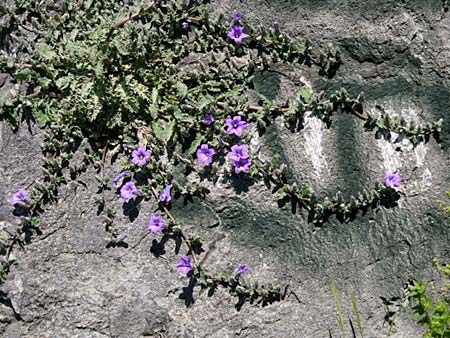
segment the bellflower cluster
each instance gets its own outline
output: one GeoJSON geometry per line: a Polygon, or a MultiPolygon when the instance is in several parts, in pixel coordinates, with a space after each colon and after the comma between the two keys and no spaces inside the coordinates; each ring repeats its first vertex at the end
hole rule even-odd
{"type": "Polygon", "coordinates": [[[141,166],[141,167],[146,165],[149,160],[151,156],[151,153],[147,151],[145,147],[141,146],[136,150],[133,150],[132,154],[132,158],[131,163],[134,165],[141,166]]]}
{"type": "Polygon", "coordinates": [[[162,216],[157,216],[151,215],[150,220],[148,225],[148,229],[152,235],[156,235],[157,234],[165,229],[165,225],[164,225],[162,216]]]}
{"type": "Polygon", "coordinates": [[[125,200],[127,201],[139,195],[140,193],[140,191],[138,190],[133,182],[126,182],[128,183],[124,184],[120,190],[120,197],[125,200]]]}
{"type": "Polygon", "coordinates": [[[234,134],[239,137],[241,137],[245,128],[247,127],[247,122],[242,120],[241,116],[237,115],[238,116],[234,116],[231,120],[230,118],[226,119],[225,123],[227,127],[226,133],[229,135],[234,134]]]}
{"type": "Polygon", "coordinates": [[[191,260],[188,256],[188,258],[180,257],[180,262],[177,266],[177,268],[182,274],[187,275],[193,268],[192,263],[191,265],[191,260]]]}
{"type": "Polygon", "coordinates": [[[249,159],[249,153],[248,155],[247,145],[243,144],[241,145],[233,145],[231,148],[231,152],[226,156],[232,160],[232,164],[234,167],[235,173],[238,174],[241,172],[249,173],[251,162],[249,159]]]}
{"type": "Polygon", "coordinates": [[[19,192],[14,193],[11,198],[9,202],[13,206],[20,203],[26,203],[28,200],[29,196],[25,189],[22,188],[17,191],[19,192]]]}
{"type": "Polygon", "coordinates": [[[163,193],[160,194],[159,198],[161,202],[171,203],[171,190],[172,186],[171,184],[167,184],[163,192],[163,193]]]}
{"type": "Polygon", "coordinates": [[[249,155],[247,149],[247,145],[243,144],[241,145],[233,145],[231,148],[231,152],[226,156],[229,158],[236,161],[241,159],[245,159],[249,157],[249,155]]]}
{"type": "Polygon", "coordinates": [[[202,164],[206,165],[210,165],[212,162],[212,156],[216,153],[214,149],[209,147],[207,144],[202,144],[200,148],[198,149],[196,154],[198,162],[201,166],[202,164]]]}
{"type": "Polygon", "coordinates": [[[385,186],[389,188],[390,187],[400,187],[402,182],[402,178],[399,174],[393,173],[386,173],[384,177],[385,179],[385,186]]]}

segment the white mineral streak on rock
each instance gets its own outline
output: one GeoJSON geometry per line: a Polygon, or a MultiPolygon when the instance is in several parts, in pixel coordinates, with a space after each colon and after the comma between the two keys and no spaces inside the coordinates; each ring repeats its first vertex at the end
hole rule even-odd
{"type": "MultiPolygon", "coordinates": [[[[394,150],[398,147],[401,147],[403,152],[412,149],[412,145],[410,141],[405,138],[400,141],[402,142],[394,143],[397,140],[398,134],[394,133],[391,133],[391,143],[382,138],[377,141],[378,146],[381,152],[383,159],[383,167],[386,172],[394,172],[400,170],[403,162],[402,157],[402,152],[394,150]]],[[[416,115],[412,108],[401,102],[389,102],[380,105],[384,106],[386,114],[392,117],[395,116],[401,116],[408,120],[415,119],[416,115]]],[[[375,114],[379,113],[376,110],[375,114]]]]}
{"type": "MultiPolygon", "coordinates": [[[[414,149],[414,153],[416,161],[416,164],[417,168],[422,168],[425,164],[425,159],[427,151],[427,146],[423,143],[419,143],[414,149]]],[[[428,167],[425,167],[423,172],[421,176],[421,182],[418,184],[421,191],[426,191],[432,184],[432,176],[431,172],[428,167]]]]}
{"type": "Polygon", "coordinates": [[[420,189],[421,191],[425,191],[432,186],[432,176],[431,171],[427,168],[426,167],[422,175],[422,179],[419,185],[420,185],[420,189]]]}
{"type": "Polygon", "coordinates": [[[401,167],[402,161],[399,152],[396,152],[394,146],[390,143],[383,139],[381,139],[376,142],[380,150],[383,160],[383,168],[385,172],[393,172],[397,171],[401,167]]]}
{"type": "Polygon", "coordinates": [[[252,136],[250,142],[250,146],[254,152],[255,151],[256,151],[258,147],[261,143],[260,136],[259,138],[257,130],[256,128],[252,128],[251,132],[252,136]]]}
{"type": "MultiPolygon", "coordinates": [[[[392,133],[392,142],[388,142],[383,139],[378,140],[377,143],[383,158],[383,167],[386,172],[392,172],[401,170],[404,162],[411,158],[415,159],[415,166],[419,169],[424,168],[421,177],[421,181],[408,182],[410,192],[415,192],[419,190],[423,191],[428,189],[432,185],[431,181],[432,177],[431,172],[428,167],[424,167],[426,163],[427,147],[424,143],[420,143],[414,147],[408,139],[404,138],[400,142],[394,143],[398,136],[398,134],[392,133]],[[402,151],[395,151],[396,147],[400,147],[402,151]]],[[[384,103],[384,107],[387,114],[391,116],[400,116],[405,118],[408,122],[413,121],[418,124],[423,123],[418,114],[417,108],[405,102],[399,101],[400,102],[394,101],[395,102],[384,103]]]]}
{"type": "Polygon", "coordinates": [[[321,177],[324,170],[328,170],[328,166],[323,150],[322,142],[324,131],[323,133],[324,126],[323,122],[319,119],[310,115],[309,111],[305,116],[305,123],[303,133],[305,140],[304,147],[306,156],[311,162],[313,167],[314,173],[314,177],[318,182],[321,177]]]}
{"type": "Polygon", "coordinates": [[[427,151],[426,147],[424,143],[419,143],[414,149],[414,153],[416,161],[416,166],[420,169],[423,165],[424,167],[425,159],[427,151]]]}
{"type": "MultiPolygon", "coordinates": [[[[323,144],[322,146],[324,131],[324,123],[318,118],[311,116],[311,112],[306,112],[304,120],[304,128],[302,132],[305,139],[305,143],[304,146],[306,157],[309,158],[313,167],[315,180],[319,182],[325,170],[328,174],[329,169],[323,149],[323,144]]],[[[300,81],[312,92],[312,85],[305,77],[301,76],[300,81]]]]}

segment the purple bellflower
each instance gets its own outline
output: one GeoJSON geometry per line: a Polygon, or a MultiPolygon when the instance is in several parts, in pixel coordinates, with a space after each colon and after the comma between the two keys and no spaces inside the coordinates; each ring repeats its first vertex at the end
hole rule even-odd
{"type": "Polygon", "coordinates": [[[248,35],[243,32],[243,28],[240,26],[235,25],[233,26],[232,26],[230,31],[227,35],[228,38],[233,40],[237,45],[240,45],[244,39],[248,37],[248,35]]]}
{"type": "Polygon", "coordinates": [[[140,194],[140,191],[138,190],[133,182],[126,182],[128,183],[124,184],[120,190],[120,197],[123,199],[128,201],[129,200],[140,194]]]}
{"type": "Polygon", "coordinates": [[[242,17],[241,13],[237,12],[238,13],[235,13],[234,17],[234,21],[237,22],[241,20],[242,18],[242,17]]]}
{"type": "Polygon", "coordinates": [[[385,186],[388,187],[400,187],[400,186],[402,182],[402,178],[399,174],[393,173],[388,173],[384,175],[385,181],[385,186]]]}
{"type": "Polygon", "coordinates": [[[235,168],[235,173],[238,174],[241,172],[248,173],[250,169],[251,164],[251,160],[242,158],[238,160],[233,160],[232,163],[235,168]]]}
{"type": "Polygon", "coordinates": [[[15,204],[24,203],[28,201],[29,196],[25,189],[22,188],[17,191],[19,192],[14,193],[11,198],[9,202],[10,204],[14,206],[15,204]]]}
{"type": "Polygon", "coordinates": [[[132,158],[131,162],[133,165],[144,166],[145,166],[150,158],[151,154],[150,152],[146,151],[145,147],[141,146],[136,150],[133,150],[132,154],[132,158]]]}
{"type": "Polygon", "coordinates": [[[191,259],[189,258],[180,257],[180,263],[181,264],[177,265],[177,268],[182,274],[187,275],[193,268],[191,263],[191,259]]]}
{"type": "Polygon", "coordinates": [[[278,22],[276,21],[274,22],[273,23],[274,30],[276,34],[280,34],[280,26],[278,22]]]}
{"type": "Polygon", "coordinates": [[[225,123],[228,128],[227,127],[226,133],[229,135],[234,134],[239,137],[241,137],[243,133],[243,130],[247,127],[247,123],[246,121],[242,121],[241,116],[236,115],[238,116],[235,116],[231,119],[226,119],[225,123]]]}
{"type": "Polygon", "coordinates": [[[209,148],[207,144],[202,144],[200,148],[197,151],[197,159],[199,164],[201,164],[210,165],[212,162],[212,156],[216,153],[214,149],[210,148],[209,148]]]}
{"type": "Polygon", "coordinates": [[[113,180],[114,185],[116,186],[120,185],[120,182],[122,178],[128,175],[128,173],[126,172],[120,172],[113,180]]]}
{"type": "Polygon", "coordinates": [[[214,119],[212,115],[210,114],[208,114],[204,116],[203,122],[207,125],[211,125],[214,121],[214,119]]]}
{"type": "Polygon", "coordinates": [[[244,264],[245,265],[240,265],[236,272],[236,275],[239,276],[243,274],[248,272],[248,266],[244,264]]]}
{"type": "Polygon", "coordinates": [[[232,160],[237,161],[241,159],[245,159],[249,157],[249,155],[247,151],[247,145],[243,144],[241,145],[233,145],[231,148],[231,152],[226,156],[232,160]]]}
{"type": "Polygon", "coordinates": [[[171,201],[171,190],[172,186],[171,184],[167,184],[163,192],[162,194],[161,192],[159,199],[163,202],[170,203],[171,201]]]}
{"type": "Polygon", "coordinates": [[[155,235],[159,233],[157,232],[160,232],[165,229],[165,225],[164,225],[162,216],[157,216],[151,215],[150,220],[148,225],[148,229],[152,235],[155,235]]]}
{"type": "Polygon", "coordinates": [[[190,25],[186,22],[182,22],[182,24],[181,25],[183,29],[187,29],[189,26],[190,25]]]}

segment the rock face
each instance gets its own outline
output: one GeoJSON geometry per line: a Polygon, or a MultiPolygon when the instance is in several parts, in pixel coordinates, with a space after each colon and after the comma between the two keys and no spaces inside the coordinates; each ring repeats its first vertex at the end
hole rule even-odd
{"type": "MultiPolygon", "coordinates": [[[[106,198],[118,211],[116,223],[127,236],[128,247],[106,247],[105,233],[95,203],[97,186],[92,170],[61,190],[59,202],[49,206],[42,218],[42,233],[22,249],[17,246],[13,253],[18,261],[2,288],[0,307],[0,335],[5,338],[22,337],[113,337],[117,338],[154,337],[336,337],[340,335],[331,286],[332,277],[336,280],[345,319],[346,337],[352,337],[351,322],[356,329],[350,298],[355,295],[365,337],[385,337],[390,328],[383,320],[385,310],[380,295],[387,298],[401,294],[403,284],[410,278],[433,278],[432,257],[448,258],[450,240],[448,226],[435,204],[450,187],[449,173],[450,121],[448,117],[450,68],[450,16],[443,1],[346,0],[244,1],[227,0],[211,2],[213,15],[223,12],[227,17],[239,10],[247,21],[265,26],[277,20],[282,29],[297,39],[307,38],[320,45],[332,44],[342,50],[344,63],[333,79],[321,78],[315,70],[277,66],[255,78],[255,88],[260,92],[282,100],[295,93],[295,78],[302,79],[316,91],[331,91],[344,87],[354,95],[364,90],[366,97],[365,109],[372,112],[378,103],[389,113],[420,121],[444,119],[442,143],[431,142],[414,147],[406,140],[378,140],[373,133],[364,132],[360,122],[347,115],[336,116],[330,129],[313,117],[308,118],[304,130],[294,134],[277,125],[271,128],[261,141],[267,156],[278,153],[287,161],[292,175],[322,194],[341,191],[348,196],[381,181],[385,172],[398,170],[405,179],[399,207],[368,212],[347,225],[332,219],[319,229],[306,221],[307,216],[286,206],[280,208],[264,185],[217,185],[205,200],[185,204],[178,200],[173,206],[174,214],[209,243],[217,241],[207,261],[211,269],[234,271],[238,264],[248,263],[251,272],[244,278],[262,283],[274,281],[289,285],[288,298],[263,308],[247,304],[238,312],[234,307],[234,299],[220,288],[212,297],[194,288],[194,303],[188,307],[180,295],[189,282],[174,269],[179,260],[174,243],[166,242],[163,256],[157,258],[152,249],[155,244],[146,229],[151,208],[147,205],[139,211],[134,221],[122,213],[122,206],[114,191],[107,191],[106,198]]],[[[13,225],[17,222],[5,200],[15,191],[38,177],[40,130],[25,124],[15,135],[0,121],[0,196],[0,222],[13,225]]],[[[405,312],[398,316],[390,337],[421,337],[421,330],[405,312]]],[[[10,82],[0,76],[0,97],[11,88],[10,82]]],[[[120,165],[116,162],[105,169],[108,176],[117,175],[120,165]]]]}

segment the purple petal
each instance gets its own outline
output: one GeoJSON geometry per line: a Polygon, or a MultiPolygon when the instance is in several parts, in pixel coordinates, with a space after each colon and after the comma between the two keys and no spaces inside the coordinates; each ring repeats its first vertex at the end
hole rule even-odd
{"type": "Polygon", "coordinates": [[[172,185],[168,184],[167,184],[163,192],[160,196],[160,201],[166,202],[169,203],[171,202],[171,189],[172,185]]]}
{"type": "Polygon", "coordinates": [[[187,275],[193,268],[191,264],[191,262],[190,258],[188,258],[180,257],[180,263],[181,264],[177,265],[177,269],[183,274],[187,275]]]}
{"type": "Polygon", "coordinates": [[[113,180],[114,185],[118,185],[121,179],[122,178],[128,175],[128,173],[126,172],[120,172],[113,180]]]}
{"type": "Polygon", "coordinates": [[[29,196],[25,189],[21,188],[17,192],[13,194],[9,202],[12,205],[28,202],[27,201],[29,197],[29,196]]]}
{"type": "Polygon", "coordinates": [[[249,270],[247,265],[243,264],[245,265],[240,265],[236,273],[236,275],[240,275],[248,272],[248,270],[249,270]]]}

